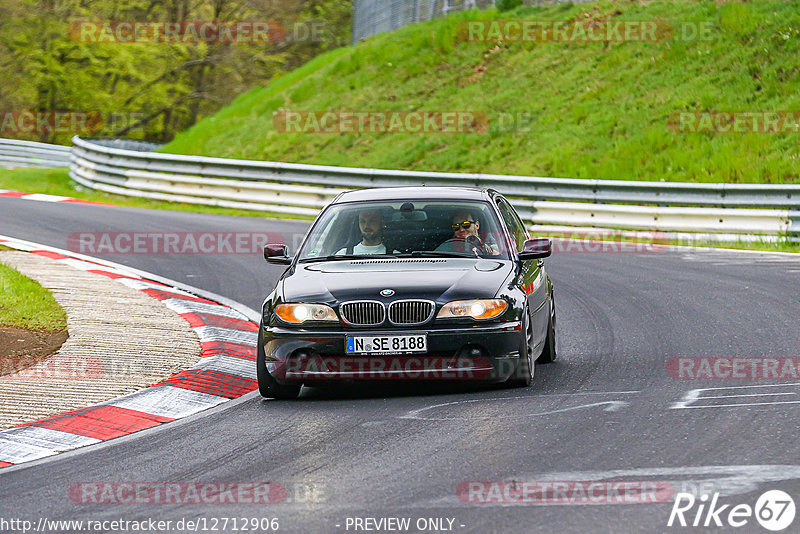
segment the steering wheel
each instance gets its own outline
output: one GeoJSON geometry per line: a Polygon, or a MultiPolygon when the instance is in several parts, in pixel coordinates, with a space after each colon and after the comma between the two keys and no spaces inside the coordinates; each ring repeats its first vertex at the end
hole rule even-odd
{"type": "Polygon", "coordinates": [[[466,238],[451,238],[445,241],[436,248],[436,250],[444,250],[450,248],[455,252],[460,252],[473,253],[473,249],[477,250],[478,254],[485,254],[485,246],[478,236],[471,235],[466,238]]]}

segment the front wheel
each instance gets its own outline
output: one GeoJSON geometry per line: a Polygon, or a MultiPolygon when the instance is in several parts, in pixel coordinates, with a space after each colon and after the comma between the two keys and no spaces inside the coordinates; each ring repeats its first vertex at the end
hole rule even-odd
{"type": "Polygon", "coordinates": [[[526,387],[530,386],[533,380],[535,372],[535,363],[532,350],[533,340],[533,331],[532,322],[529,317],[527,309],[523,313],[522,335],[520,342],[519,360],[513,374],[506,382],[510,387],[526,387]]]}
{"type": "Polygon", "coordinates": [[[544,364],[551,363],[556,360],[557,355],[556,346],[556,340],[555,325],[556,321],[555,310],[555,304],[553,299],[552,310],[548,323],[547,335],[543,349],[541,354],[535,362],[544,364]]]}
{"type": "Polygon", "coordinates": [[[263,324],[259,326],[257,346],[257,375],[259,391],[262,397],[287,400],[296,399],[299,395],[302,384],[280,384],[276,380],[269,372],[266,367],[266,360],[262,338],[263,324]]]}

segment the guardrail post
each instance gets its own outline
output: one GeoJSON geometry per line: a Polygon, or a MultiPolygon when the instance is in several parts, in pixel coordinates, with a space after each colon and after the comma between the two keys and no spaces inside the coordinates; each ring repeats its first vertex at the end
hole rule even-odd
{"type": "Polygon", "coordinates": [[[796,242],[800,241],[800,210],[793,209],[789,211],[789,216],[790,224],[787,231],[788,236],[790,240],[796,242]]]}

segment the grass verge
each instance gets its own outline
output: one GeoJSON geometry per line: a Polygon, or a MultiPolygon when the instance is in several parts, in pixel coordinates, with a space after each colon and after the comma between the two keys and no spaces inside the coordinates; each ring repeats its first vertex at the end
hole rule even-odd
{"type": "Polygon", "coordinates": [[[63,331],[67,329],[67,319],[64,311],[49,291],[45,289],[37,282],[21,274],[14,269],[0,263],[0,326],[18,327],[30,330],[63,331]]]}
{"type": "Polygon", "coordinates": [[[719,242],[701,241],[690,243],[685,243],[680,241],[676,241],[672,244],[689,248],[700,247],[745,250],[769,252],[800,253],[800,243],[790,241],[786,239],[781,239],[775,242],[761,241],[755,241],[751,242],[745,241],[719,242]]]}
{"type": "Polygon", "coordinates": [[[557,250],[580,252],[584,251],[597,252],[609,249],[614,250],[614,243],[623,243],[632,245],[624,248],[629,251],[645,251],[664,246],[678,246],[690,250],[696,248],[709,248],[747,250],[765,252],[800,253],[800,241],[794,241],[786,235],[771,239],[767,237],[763,239],[749,240],[722,241],[681,237],[668,237],[666,233],[651,231],[632,231],[620,229],[596,229],[592,231],[582,230],[553,232],[538,231],[535,226],[529,230],[532,236],[547,237],[555,239],[560,239],[567,243],[555,248],[557,250]],[[608,244],[608,248],[604,249],[602,244],[608,244]]]}
{"type": "Polygon", "coordinates": [[[287,219],[297,219],[306,220],[310,219],[299,215],[280,214],[266,211],[236,209],[175,202],[171,202],[116,195],[88,189],[75,182],[69,177],[67,168],[44,169],[32,168],[20,168],[8,169],[0,167],[0,189],[5,189],[31,193],[40,193],[71,197],[91,201],[129,207],[227,215],[287,219]]]}

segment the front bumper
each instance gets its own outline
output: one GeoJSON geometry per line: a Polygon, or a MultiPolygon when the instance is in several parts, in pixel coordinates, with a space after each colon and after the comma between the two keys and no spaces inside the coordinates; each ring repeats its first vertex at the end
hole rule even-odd
{"type": "Polygon", "coordinates": [[[519,357],[520,341],[520,322],[505,322],[470,327],[456,326],[406,330],[305,330],[276,327],[263,328],[263,343],[267,371],[279,382],[306,382],[334,380],[455,380],[487,382],[501,382],[509,378],[516,368],[519,357]],[[372,355],[345,354],[345,336],[420,335],[427,334],[427,353],[372,355]]]}

